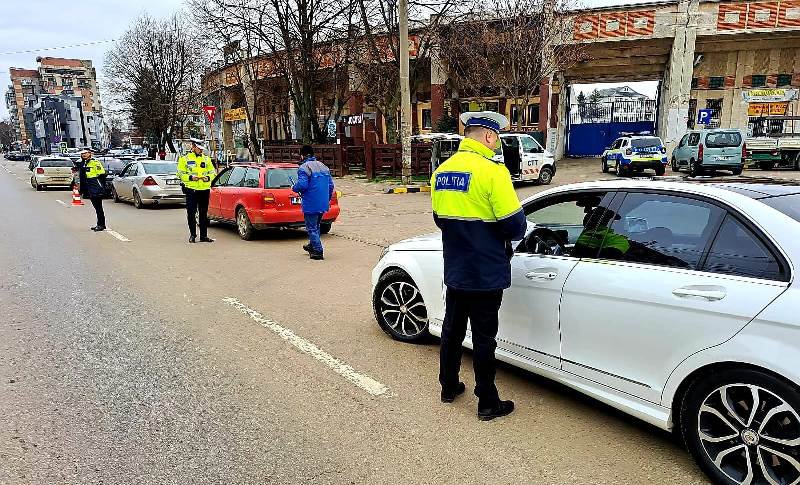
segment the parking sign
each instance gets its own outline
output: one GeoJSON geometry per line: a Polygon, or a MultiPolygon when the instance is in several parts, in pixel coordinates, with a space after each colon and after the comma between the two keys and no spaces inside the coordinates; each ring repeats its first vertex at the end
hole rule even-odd
{"type": "Polygon", "coordinates": [[[713,109],[699,109],[697,117],[697,124],[707,125],[711,122],[713,109]]]}

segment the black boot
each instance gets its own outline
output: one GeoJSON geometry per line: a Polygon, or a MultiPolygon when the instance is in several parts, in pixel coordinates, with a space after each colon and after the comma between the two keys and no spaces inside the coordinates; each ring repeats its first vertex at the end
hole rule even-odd
{"type": "Polygon", "coordinates": [[[455,389],[449,390],[442,389],[441,394],[441,401],[444,403],[450,403],[454,402],[455,398],[465,392],[465,385],[463,382],[459,382],[455,389]]]}
{"type": "Polygon", "coordinates": [[[302,248],[305,252],[310,253],[312,253],[312,248],[310,244],[304,244],[302,248]]]}
{"type": "Polygon", "coordinates": [[[500,401],[494,406],[486,408],[481,408],[479,404],[478,415],[479,419],[483,421],[487,421],[510,414],[514,409],[514,403],[510,400],[505,401],[500,401]]]}
{"type": "Polygon", "coordinates": [[[324,260],[324,257],[323,252],[318,252],[312,251],[309,253],[311,261],[312,260],[324,260]]]}
{"type": "Polygon", "coordinates": [[[190,236],[189,239],[189,243],[196,243],[196,236],[190,236]]]}
{"type": "Polygon", "coordinates": [[[201,237],[200,240],[202,242],[204,242],[211,243],[215,241],[211,238],[207,237],[201,237]]]}

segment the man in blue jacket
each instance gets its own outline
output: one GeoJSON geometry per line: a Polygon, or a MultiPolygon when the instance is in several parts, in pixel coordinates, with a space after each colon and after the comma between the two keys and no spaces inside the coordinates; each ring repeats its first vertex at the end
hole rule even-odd
{"type": "Polygon", "coordinates": [[[291,189],[302,196],[302,207],[306,227],[309,237],[309,244],[303,246],[304,250],[308,252],[311,260],[324,260],[323,249],[320,238],[320,228],[323,216],[330,208],[330,203],[334,190],[334,183],[328,167],[314,157],[313,147],[305,144],[301,149],[300,153],[303,159],[298,170],[298,180],[291,189]]]}

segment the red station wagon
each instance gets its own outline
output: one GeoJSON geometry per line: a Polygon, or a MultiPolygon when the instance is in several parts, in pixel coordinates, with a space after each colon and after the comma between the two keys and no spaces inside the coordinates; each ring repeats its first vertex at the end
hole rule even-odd
{"type": "MultiPolygon", "coordinates": [[[[300,195],[290,189],[297,179],[297,165],[288,163],[269,163],[265,164],[244,164],[231,166],[218,174],[211,186],[208,214],[210,220],[236,224],[240,238],[250,240],[257,230],[269,228],[298,228],[305,227],[300,195]]],[[[336,193],[333,194],[329,211],[324,214],[320,232],[324,234],[329,232],[333,223],[341,213],[336,193]]]]}

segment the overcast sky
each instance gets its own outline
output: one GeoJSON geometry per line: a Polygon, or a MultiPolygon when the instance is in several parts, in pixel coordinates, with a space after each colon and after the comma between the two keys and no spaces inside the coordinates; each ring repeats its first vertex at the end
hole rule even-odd
{"type": "MultiPolygon", "coordinates": [[[[117,39],[125,31],[132,20],[144,12],[156,17],[164,17],[183,7],[183,0],[0,0],[2,11],[0,18],[0,90],[4,94],[10,82],[9,67],[36,69],[36,56],[68,57],[92,60],[97,69],[102,91],[103,75],[102,68],[105,52],[114,45],[109,43],[53,50],[39,50],[49,48],[117,39]],[[16,53],[35,49],[37,52],[16,53]]],[[[603,6],[639,2],[614,0],[582,0],[584,4],[591,6],[603,6]]],[[[4,97],[0,101],[0,119],[4,119],[7,115],[4,97]]]]}

